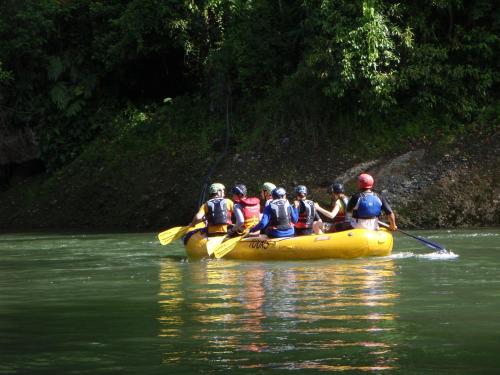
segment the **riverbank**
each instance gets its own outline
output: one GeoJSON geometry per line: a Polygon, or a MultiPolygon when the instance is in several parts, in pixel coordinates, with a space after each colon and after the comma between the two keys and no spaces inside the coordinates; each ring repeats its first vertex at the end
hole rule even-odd
{"type": "MultiPolygon", "coordinates": [[[[376,179],[376,188],[386,194],[397,214],[400,226],[406,228],[458,228],[492,226],[500,226],[500,133],[495,130],[489,133],[470,132],[447,144],[435,143],[413,147],[409,144],[407,150],[383,154],[376,158],[361,160],[355,155],[344,153],[344,160],[338,160],[339,149],[322,147],[302,150],[287,141],[276,146],[272,152],[231,150],[211,177],[229,186],[237,182],[246,183],[252,193],[256,193],[261,182],[270,180],[291,190],[296,184],[306,184],[312,192],[312,198],[328,205],[327,186],[334,180],[344,181],[349,193],[355,192],[355,178],[362,170],[372,173],[376,179]]],[[[90,153],[85,153],[71,164],[51,175],[42,175],[18,181],[5,192],[0,193],[0,230],[6,231],[54,230],[97,231],[154,231],[188,222],[197,208],[197,201],[207,172],[219,154],[209,150],[201,152],[196,142],[183,145],[182,152],[162,148],[150,149],[147,154],[138,147],[129,147],[120,151],[115,147],[98,147],[90,153]]]]}

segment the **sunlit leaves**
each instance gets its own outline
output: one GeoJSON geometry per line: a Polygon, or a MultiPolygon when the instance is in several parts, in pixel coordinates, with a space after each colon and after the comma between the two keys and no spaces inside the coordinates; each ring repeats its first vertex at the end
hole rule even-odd
{"type": "Polygon", "coordinates": [[[307,61],[319,78],[325,81],[325,94],[333,97],[342,98],[348,97],[365,106],[372,107],[386,107],[395,102],[395,83],[400,63],[400,55],[403,50],[411,46],[413,42],[413,37],[411,29],[408,25],[399,25],[399,19],[402,13],[398,6],[387,6],[380,2],[373,0],[358,1],[349,3],[337,0],[323,0],[317,18],[319,22],[320,31],[313,41],[313,49],[307,61]]]}

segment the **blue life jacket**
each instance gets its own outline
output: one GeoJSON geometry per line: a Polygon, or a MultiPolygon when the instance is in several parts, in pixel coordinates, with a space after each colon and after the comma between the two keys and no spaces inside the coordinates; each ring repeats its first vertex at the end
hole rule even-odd
{"type": "Polygon", "coordinates": [[[292,227],[290,213],[290,205],[287,199],[275,199],[269,203],[271,210],[271,216],[269,226],[280,230],[284,230],[288,229],[292,227]]]}
{"type": "Polygon", "coordinates": [[[207,218],[209,225],[224,225],[228,224],[228,211],[225,198],[215,198],[207,201],[208,211],[207,218]]]}
{"type": "Polygon", "coordinates": [[[353,215],[355,218],[368,219],[377,217],[381,215],[382,202],[380,198],[373,192],[363,192],[362,194],[361,192],[354,210],[353,215]]]}

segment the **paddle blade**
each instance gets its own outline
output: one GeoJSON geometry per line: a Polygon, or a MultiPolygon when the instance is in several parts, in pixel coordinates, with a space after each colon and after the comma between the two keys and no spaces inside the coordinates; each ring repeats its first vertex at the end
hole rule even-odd
{"type": "Polygon", "coordinates": [[[231,252],[236,246],[243,236],[240,236],[229,239],[218,246],[214,248],[213,254],[214,253],[216,258],[220,258],[224,257],[227,253],[231,252]]]}
{"type": "Polygon", "coordinates": [[[175,227],[159,233],[158,238],[160,242],[162,245],[166,245],[180,238],[185,234],[186,234],[189,228],[188,226],[183,226],[185,227],[175,227]]]}
{"type": "Polygon", "coordinates": [[[227,236],[219,236],[215,237],[209,237],[207,240],[207,245],[206,243],[207,251],[208,255],[211,256],[214,252],[215,248],[217,248],[222,242],[226,237],[227,236]]]}
{"type": "MultiPolygon", "coordinates": [[[[435,250],[443,251],[447,251],[443,246],[439,244],[422,237],[413,235],[400,229],[397,229],[397,231],[406,235],[419,241],[426,246],[435,250]]],[[[379,221],[378,222],[379,224],[387,228],[389,228],[389,224],[379,221]]]]}

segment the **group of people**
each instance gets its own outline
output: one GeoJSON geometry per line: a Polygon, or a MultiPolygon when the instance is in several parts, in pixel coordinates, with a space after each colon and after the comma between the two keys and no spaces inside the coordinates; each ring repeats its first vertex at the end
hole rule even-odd
{"type": "Polygon", "coordinates": [[[231,188],[230,192],[232,199],[225,198],[225,186],[220,183],[214,183],[209,186],[209,200],[202,205],[191,222],[191,227],[205,220],[208,237],[221,235],[236,236],[249,232],[249,235],[262,233],[271,238],[286,237],[337,232],[344,230],[359,228],[378,230],[378,218],[382,213],[386,213],[389,223],[389,227],[392,231],[397,229],[395,216],[386,198],[382,195],[373,191],[374,180],[371,175],[364,173],[358,177],[358,192],[349,198],[345,193],[343,184],[338,182],[334,183],[329,187],[328,192],[332,199],[332,206],[331,210],[321,207],[318,203],[308,199],[308,190],[306,186],[300,185],[295,188],[295,198],[291,204],[287,197],[287,191],[282,187],[278,187],[268,181],[263,184],[260,192],[263,203],[261,209],[261,200],[256,197],[248,197],[246,185],[237,184],[231,188]],[[327,219],[323,220],[319,214],[323,215],[327,219]]]}

